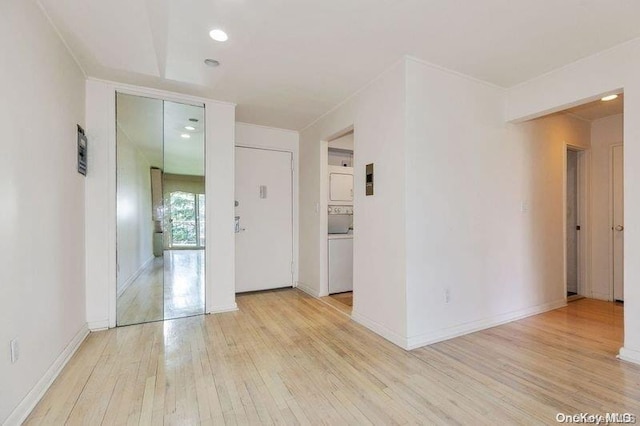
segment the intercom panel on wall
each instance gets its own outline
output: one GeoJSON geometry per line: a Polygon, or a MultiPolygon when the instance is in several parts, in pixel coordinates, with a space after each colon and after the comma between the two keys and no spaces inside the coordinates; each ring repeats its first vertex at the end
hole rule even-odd
{"type": "Polygon", "coordinates": [[[374,167],[373,163],[371,163],[366,165],[366,196],[369,196],[374,195],[374,167]]]}
{"type": "Polygon", "coordinates": [[[87,139],[83,128],[78,125],[77,128],[77,169],[80,174],[86,176],[87,172],[87,139]]]}

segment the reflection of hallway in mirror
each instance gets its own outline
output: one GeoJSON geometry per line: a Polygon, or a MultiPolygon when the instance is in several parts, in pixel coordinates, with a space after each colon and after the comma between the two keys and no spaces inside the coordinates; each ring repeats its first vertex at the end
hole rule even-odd
{"type": "Polygon", "coordinates": [[[169,319],[195,315],[204,314],[204,250],[165,250],[164,255],[164,277],[165,281],[164,296],[165,319],[169,319]]]}
{"type": "Polygon", "coordinates": [[[163,257],[155,258],[126,289],[118,298],[117,323],[120,326],[202,314],[204,313],[204,250],[166,250],[163,257]],[[163,287],[163,269],[164,271],[164,290],[163,287]],[[164,314],[162,300],[164,297],[164,314]]]}

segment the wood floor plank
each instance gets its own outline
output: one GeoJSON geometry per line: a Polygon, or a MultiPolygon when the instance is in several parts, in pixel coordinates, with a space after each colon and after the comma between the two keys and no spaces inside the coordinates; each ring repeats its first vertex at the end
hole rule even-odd
{"type": "Polygon", "coordinates": [[[564,308],[411,351],[404,351],[350,320],[342,311],[294,289],[238,295],[239,312],[188,318],[103,331],[89,336],[28,418],[25,424],[163,424],[167,425],[322,424],[551,424],[558,412],[570,413],[640,412],[640,367],[615,359],[623,337],[623,307],[613,303],[582,299],[564,308]]]}

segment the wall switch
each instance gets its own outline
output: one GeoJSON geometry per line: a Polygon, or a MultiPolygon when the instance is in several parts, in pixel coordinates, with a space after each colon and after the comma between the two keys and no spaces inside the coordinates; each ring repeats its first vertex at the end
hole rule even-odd
{"type": "Polygon", "coordinates": [[[448,289],[445,289],[444,298],[445,303],[449,303],[450,301],[450,289],[446,288],[448,289]]]}
{"type": "Polygon", "coordinates": [[[18,361],[19,357],[19,349],[18,340],[13,338],[10,342],[11,363],[14,363],[18,361]]]}

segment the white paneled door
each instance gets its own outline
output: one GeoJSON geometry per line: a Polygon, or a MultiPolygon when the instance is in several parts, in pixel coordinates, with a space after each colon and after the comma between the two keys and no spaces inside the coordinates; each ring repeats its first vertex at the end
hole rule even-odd
{"type": "Polygon", "coordinates": [[[236,147],[235,153],[236,241],[235,257],[236,267],[236,292],[244,292],[293,286],[293,215],[292,154],[288,152],[241,147],[236,147]]]}
{"type": "Polygon", "coordinates": [[[612,196],[613,206],[612,210],[613,258],[613,298],[620,301],[624,300],[623,276],[624,258],[623,252],[624,248],[624,209],[623,186],[623,145],[617,145],[612,147],[612,196]]]}

